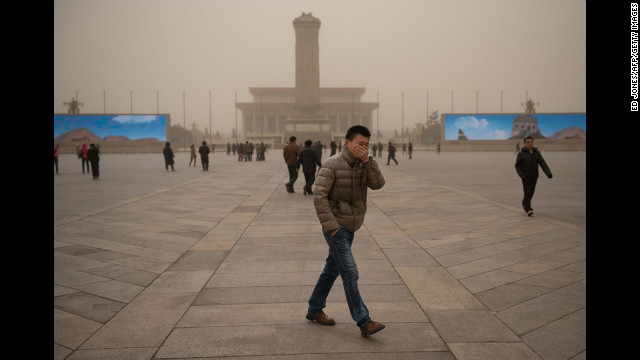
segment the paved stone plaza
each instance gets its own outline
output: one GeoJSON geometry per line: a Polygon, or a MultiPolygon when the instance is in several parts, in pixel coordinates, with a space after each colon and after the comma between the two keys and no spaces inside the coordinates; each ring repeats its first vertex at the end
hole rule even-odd
{"type": "Polygon", "coordinates": [[[54,359],[404,359],[457,360],[586,359],[586,152],[546,152],[540,149],[555,176],[550,180],[541,174],[533,201],[534,217],[527,217],[521,207],[522,187],[514,169],[515,155],[511,152],[447,153],[415,152],[412,160],[398,151],[399,165],[386,166],[386,156],[378,160],[387,184],[379,191],[369,191],[368,212],[363,226],[355,235],[353,250],[360,272],[359,287],[373,319],[387,325],[383,331],[363,339],[350,315],[339,279],[328,299],[326,313],[337,321],[335,326],[321,326],[305,319],[307,303],[328,252],[313,206],[313,198],[302,196],[303,176],[295,183],[296,194],[287,193],[283,184],[289,179],[280,151],[266,153],[266,162],[241,162],[218,151],[211,160],[209,173],[188,165],[187,153],[176,154],[176,172],[165,172],[162,154],[107,154],[102,157],[100,179],[82,173],[80,161],[71,155],[61,155],[59,175],[54,175],[54,359]]]}

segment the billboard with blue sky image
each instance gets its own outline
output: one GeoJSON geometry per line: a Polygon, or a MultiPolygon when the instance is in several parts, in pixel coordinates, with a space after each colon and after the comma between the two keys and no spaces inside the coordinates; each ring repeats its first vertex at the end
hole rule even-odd
{"type": "MultiPolygon", "coordinates": [[[[515,114],[443,114],[445,131],[444,140],[458,140],[459,130],[462,131],[468,140],[505,140],[511,138],[514,123],[514,119],[525,114],[515,114]]],[[[537,120],[537,125],[541,135],[550,139],[563,139],[572,136],[577,133],[586,138],[586,114],[582,113],[550,114],[534,113],[529,115],[537,120]]]]}
{"type": "Polygon", "coordinates": [[[167,135],[168,115],[164,114],[137,114],[133,115],[113,114],[54,114],[54,139],[58,138],[71,131],[77,129],[86,129],[102,139],[108,136],[125,136],[128,140],[155,139],[159,141],[166,141],[167,135]]]}

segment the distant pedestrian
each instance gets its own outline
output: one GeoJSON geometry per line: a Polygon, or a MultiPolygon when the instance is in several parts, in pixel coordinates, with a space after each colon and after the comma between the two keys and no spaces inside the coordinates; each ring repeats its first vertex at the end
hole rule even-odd
{"type": "Polygon", "coordinates": [[[382,158],[383,144],[380,142],[378,142],[378,157],[381,158],[382,158]]]}
{"type": "Polygon", "coordinates": [[[319,141],[317,141],[313,146],[313,148],[316,152],[318,154],[318,158],[321,159],[322,157],[322,152],[323,146],[321,142],[319,141]]]}
{"type": "Polygon", "coordinates": [[[402,153],[405,154],[407,153],[407,146],[404,142],[402,145],[402,153]]]}
{"type": "Polygon", "coordinates": [[[264,161],[265,159],[266,146],[265,145],[262,141],[257,147],[257,161],[264,161]]]}
{"type": "Polygon", "coordinates": [[[441,150],[441,145],[440,141],[437,145],[436,154],[440,154],[441,150]]]}
{"type": "Polygon", "coordinates": [[[204,171],[208,171],[209,169],[209,153],[210,151],[208,146],[207,145],[206,141],[202,141],[202,144],[199,149],[199,153],[201,157],[201,162],[203,170],[204,171]]]}
{"type": "Polygon", "coordinates": [[[244,147],[242,143],[238,143],[237,146],[238,161],[242,161],[244,156],[244,147]]]}
{"type": "Polygon", "coordinates": [[[296,137],[292,135],[289,139],[289,143],[283,148],[283,157],[287,166],[288,171],[289,175],[289,181],[285,185],[287,192],[291,193],[295,193],[293,186],[298,177],[298,170],[296,167],[298,157],[300,153],[300,149],[296,142],[296,137]]]}
{"type": "MultiPolygon", "coordinates": [[[[166,142],[165,144],[165,148],[163,150],[163,154],[165,162],[165,168],[167,172],[170,165],[172,171],[175,171],[174,166],[174,154],[170,146],[170,142],[166,142]]],[[[192,145],[193,149],[194,145],[192,145]]]]}
{"type": "Polygon", "coordinates": [[[189,166],[191,166],[192,162],[194,167],[197,165],[197,158],[195,146],[193,143],[190,148],[190,159],[189,166]]]}
{"type": "Polygon", "coordinates": [[[96,144],[90,144],[90,146],[88,150],[87,151],[87,157],[91,164],[91,171],[94,180],[98,180],[100,172],[99,171],[100,152],[99,149],[94,145],[96,144]]]}
{"type": "Polygon", "coordinates": [[[397,166],[398,164],[398,162],[395,157],[396,149],[396,145],[391,143],[393,142],[389,142],[388,145],[388,156],[387,165],[390,165],[390,160],[392,160],[394,161],[397,166]]]}
{"type": "Polygon", "coordinates": [[[533,148],[534,140],[531,136],[527,136],[524,140],[525,145],[517,155],[515,166],[517,173],[521,177],[524,193],[522,203],[523,209],[529,217],[533,215],[533,210],[531,206],[531,200],[534,194],[537,181],[539,174],[538,167],[541,167],[546,176],[550,179],[552,178],[552,173],[541,154],[535,146],[533,148]]]}
{"type": "Polygon", "coordinates": [[[377,144],[375,143],[373,143],[372,148],[372,157],[375,158],[376,158],[377,152],[377,144]]]}
{"type": "Polygon", "coordinates": [[[55,169],[55,174],[58,174],[58,167],[59,149],[59,145],[55,143],[54,148],[53,157],[53,161],[55,169]]]}
{"type": "Polygon", "coordinates": [[[299,171],[300,166],[302,165],[303,171],[305,178],[305,184],[303,193],[306,197],[307,194],[313,195],[312,186],[315,179],[316,165],[321,168],[322,164],[318,155],[317,151],[312,148],[312,140],[305,140],[305,146],[300,152],[296,165],[296,171],[299,171]]]}
{"type": "Polygon", "coordinates": [[[233,156],[237,155],[236,154],[236,152],[237,144],[235,143],[233,143],[231,147],[233,156]]]}
{"type": "Polygon", "coordinates": [[[86,172],[89,173],[90,173],[90,169],[89,160],[87,156],[88,149],[87,148],[86,143],[83,143],[80,152],[81,156],[82,166],[83,173],[85,173],[85,163],[86,165],[86,172]]]}
{"type": "Polygon", "coordinates": [[[358,288],[359,272],[351,250],[355,233],[362,225],[366,214],[367,190],[378,190],[384,186],[385,180],[375,160],[369,156],[368,148],[370,133],[366,127],[357,125],[348,129],[344,140],[345,146],[340,155],[329,158],[323,165],[319,172],[315,187],[314,204],[317,215],[322,227],[322,232],[329,249],[325,264],[308,301],[307,319],[323,325],[335,325],[335,321],[327,316],[323,310],[326,306],[326,300],[338,275],[341,277],[346,297],[346,301],[352,318],[360,329],[361,337],[372,335],[385,328],[385,325],[372,320],[358,288]]]}
{"type": "Polygon", "coordinates": [[[413,146],[411,141],[410,143],[409,141],[408,148],[409,159],[412,159],[413,146]]]}
{"type": "Polygon", "coordinates": [[[228,157],[231,153],[231,146],[229,142],[227,144],[227,151],[226,153],[228,157]]]}
{"type": "Polygon", "coordinates": [[[337,145],[335,141],[333,139],[330,144],[331,151],[330,156],[332,156],[336,154],[337,145]]]}

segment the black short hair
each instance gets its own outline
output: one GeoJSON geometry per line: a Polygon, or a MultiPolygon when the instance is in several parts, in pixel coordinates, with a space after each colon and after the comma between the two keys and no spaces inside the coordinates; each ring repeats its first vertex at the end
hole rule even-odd
{"type": "Polygon", "coordinates": [[[294,142],[296,141],[296,137],[295,136],[291,136],[289,139],[289,142],[294,142]]]}
{"type": "Polygon", "coordinates": [[[370,138],[371,136],[369,129],[364,126],[360,125],[354,125],[348,129],[346,135],[345,134],[345,139],[353,140],[357,134],[359,134],[367,138],[370,138]]]}
{"type": "Polygon", "coordinates": [[[306,140],[305,143],[306,146],[311,146],[312,144],[312,140],[306,140]]]}
{"type": "Polygon", "coordinates": [[[534,139],[532,136],[527,136],[524,138],[524,142],[528,141],[527,140],[527,139],[531,139],[533,143],[534,139]]]}

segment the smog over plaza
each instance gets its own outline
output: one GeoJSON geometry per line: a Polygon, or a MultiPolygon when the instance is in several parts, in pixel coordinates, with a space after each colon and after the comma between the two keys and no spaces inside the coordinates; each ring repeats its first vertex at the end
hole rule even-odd
{"type": "Polygon", "coordinates": [[[319,86],[323,88],[365,88],[360,101],[380,105],[370,113],[372,123],[381,130],[397,131],[427,120],[427,112],[452,113],[522,113],[526,95],[538,103],[537,113],[584,113],[586,109],[586,21],[584,0],[557,1],[553,0],[533,1],[488,0],[475,2],[461,1],[384,0],[316,1],[284,0],[203,1],[191,0],[56,0],[54,4],[54,113],[67,113],[66,103],[78,96],[82,114],[170,114],[172,123],[205,130],[211,124],[212,130],[228,136],[236,125],[242,131],[241,113],[234,104],[255,101],[249,88],[292,88],[296,86],[296,36],[292,22],[305,13],[319,19],[319,86]]]}

